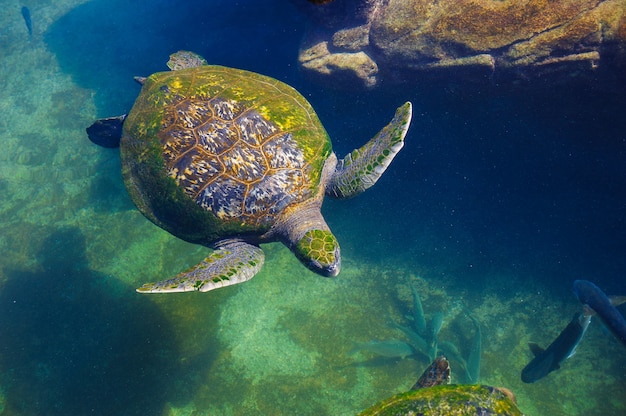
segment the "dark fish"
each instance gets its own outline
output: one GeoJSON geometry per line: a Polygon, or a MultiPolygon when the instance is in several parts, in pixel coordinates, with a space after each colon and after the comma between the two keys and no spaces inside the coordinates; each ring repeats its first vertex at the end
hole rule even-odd
{"type": "Polygon", "coordinates": [[[433,315],[431,322],[431,346],[429,356],[430,360],[435,360],[437,356],[438,344],[438,335],[441,329],[443,322],[444,316],[442,312],[438,312],[433,315]]]}
{"type": "Polygon", "coordinates": [[[382,341],[372,341],[365,343],[359,343],[348,353],[352,355],[359,351],[365,350],[381,356],[392,358],[404,358],[413,354],[414,352],[411,346],[404,342],[397,340],[386,340],[382,341]]]}
{"type": "Polygon", "coordinates": [[[466,373],[471,384],[476,383],[480,376],[481,359],[482,349],[482,339],[481,330],[480,326],[478,322],[474,317],[470,316],[470,320],[471,319],[475,326],[475,334],[473,339],[471,348],[467,362],[466,373]]]}
{"type": "Polygon", "coordinates": [[[522,381],[526,383],[533,383],[544,377],[553,371],[559,369],[562,362],[573,355],[577,346],[580,342],[590,322],[591,316],[584,313],[576,313],[568,325],[548,347],[545,351],[535,343],[530,343],[529,346],[532,352],[535,356],[531,362],[522,370],[521,377],[522,381]]]}
{"type": "Polygon", "coordinates": [[[431,322],[431,338],[434,342],[438,339],[438,335],[441,329],[443,324],[444,316],[442,312],[436,312],[435,314],[434,312],[431,322]]]}
{"type": "Polygon", "coordinates": [[[414,322],[415,328],[420,336],[424,336],[426,333],[426,324],[423,310],[420,297],[417,291],[412,282],[408,282],[410,287],[413,299],[413,304],[414,322]]]}
{"type": "Polygon", "coordinates": [[[25,6],[24,5],[21,9],[21,13],[24,19],[30,37],[32,37],[32,24],[30,12],[29,8],[25,6]]]}
{"type": "Polygon", "coordinates": [[[402,331],[407,337],[413,345],[418,352],[423,354],[430,359],[430,348],[427,341],[425,340],[417,333],[410,328],[400,325],[392,321],[392,326],[402,331]]]}
{"type": "Polygon", "coordinates": [[[619,311],[614,307],[620,304],[626,302],[626,297],[609,297],[590,281],[582,280],[576,280],[574,283],[574,292],[581,303],[587,307],[600,318],[605,325],[622,344],[626,347],[626,321],[619,311]]]}
{"type": "Polygon", "coordinates": [[[439,343],[438,347],[438,351],[443,354],[447,358],[458,363],[459,367],[466,370],[467,364],[466,360],[462,357],[461,353],[456,345],[449,341],[444,341],[439,343]]]}

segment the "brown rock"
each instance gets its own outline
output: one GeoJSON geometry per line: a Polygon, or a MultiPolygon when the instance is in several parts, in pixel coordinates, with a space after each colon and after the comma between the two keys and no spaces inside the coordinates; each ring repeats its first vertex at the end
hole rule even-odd
{"type": "Polygon", "coordinates": [[[626,68],[626,0],[357,0],[340,0],[315,10],[315,25],[308,32],[300,50],[300,63],[304,69],[332,82],[338,73],[344,83],[346,78],[366,87],[375,87],[383,79],[392,81],[414,79],[416,71],[438,75],[452,68],[468,69],[467,76],[475,76],[475,69],[491,74],[509,74],[532,79],[546,74],[557,73],[559,77],[592,75],[599,67],[610,66],[617,71],[626,68]]]}
{"type": "Polygon", "coordinates": [[[375,62],[363,51],[351,53],[328,53],[328,42],[321,42],[304,51],[300,55],[299,61],[303,68],[311,71],[320,76],[326,77],[331,76],[336,82],[360,83],[366,87],[373,87],[376,83],[376,76],[378,72],[378,68],[375,62]]]}

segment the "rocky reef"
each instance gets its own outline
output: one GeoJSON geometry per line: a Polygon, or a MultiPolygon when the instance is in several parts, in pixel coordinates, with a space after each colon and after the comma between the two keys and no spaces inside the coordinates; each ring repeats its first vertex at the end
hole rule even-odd
{"type": "Polygon", "coordinates": [[[324,5],[300,4],[311,20],[299,52],[299,64],[310,75],[333,84],[344,83],[370,88],[386,83],[414,82],[425,77],[446,75],[453,71],[456,76],[479,78],[503,75],[515,79],[536,79],[549,76],[560,79],[595,77],[598,71],[606,69],[620,73],[626,65],[626,2],[621,0],[468,0],[460,2],[455,0],[338,0],[324,5]]]}

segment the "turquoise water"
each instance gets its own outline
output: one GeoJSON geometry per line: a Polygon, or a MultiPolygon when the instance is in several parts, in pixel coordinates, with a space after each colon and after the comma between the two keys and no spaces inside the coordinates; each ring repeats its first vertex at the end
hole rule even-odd
{"type": "MultiPolygon", "coordinates": [[[[445,313],[440,338],[454,343],[466,357],[473,332],[468,312],[482,324],[483,350],[480,382],[511,388],[525,414],[614,415],[626,413],[626,353],[595,319],[575,355],[558,370],[533,385],[522,384],[519,373],[531,357],[526,343],[533,341],[547,347],[580,307],[571,290],[574,279],[591,279],[609,294],[626,294],[626,156],[625,79],[600,79],[597,83],[533,89],[504,82],[467,85],[454,79],[367,92],[335,90],[310,82],[297,68],[297,51],[307,20],[291,3],[279,0],[265,2],[69,1],[29,1],[34,33],[30,40],[17,2],[10,0],[0,13],[0,144],[0,357],[0,415],[137,415],[354,414],[381,399],[409,388],[429,363],[422,355],[401,359],[379,357],[363,351],[349,356],[354,343],[403,337],[389,322],[412,323],[410,281],[418,288],[426,315],[445,313]],[[304,269],[288,250],[277,244],[266,245],[266,267],[250,282],[204,294],[140,295],[133,290],[142,283],[170,276],[204,258],[207,250],[181,242],[150,223],[133,206],[121,181],[118,151],[94,147],[83,131],[95,118],[126,113],[139,90],[132,77],[164,69],[169,54],[182,48],[200,52],[209,62],[256,71],[292,84],[310,100],[332,138],[339,157],[368,140],[390,119],[395,108],[408,99],[414,103],[413,123],[404,148],[376,187],[353,200],[325,202],[324,214],[342,246],[343,272],[335,279],[324,279],[304,269]]],[[[453,380],[464,383],[462,372],[452,363],[453,380]]]]}

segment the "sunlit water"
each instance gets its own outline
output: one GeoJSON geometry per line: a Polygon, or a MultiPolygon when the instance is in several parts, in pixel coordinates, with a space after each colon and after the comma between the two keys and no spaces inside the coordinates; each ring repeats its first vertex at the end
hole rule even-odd
{"type": "MultiPolygon", "coordinates": [[[[625,87],[623,79],[604,90],[578,84],[535,90],[490,82],[468,85],[453,80],[366,92],[330,89],[308,81],[297,68],[297,49],[307,21],[300,11],[284,0],[262,2],[30,1],[34,37],[29,39],[18,2],[10,0],[0,13],[0,144],[0,415],[354,414],[381,399],[409,388],[429,363],[422,355],[406,359],[380,358],[364,352],[348,355],[355,343],[403,337],[389,322],[411,324],[411,281],[419,291],[427,318],[440,311],[445,316],[440,338],[454,343],[467,356],[473,331],[469,313],[480,322],[483,336],[481,383],[508,387],[515,392],[525,414],[614,415],[626,413],[626,351],[594,320],[577,353],[558,370],[532,386],[520,382],[520,370],[532,358],[526,343],[533,341],[547,347],[580,308],[571,290],[574,279],[591,279],[610,294],[626,294],[626,148],[625,87]],[[373,137],[406,99],[414,103],[414,119],[405,147],[376,187],[355,199],[326,202],[323,212],[342,245],[344,268],[339,278],[328,280],[308,272],[280,244],[266,245],[265,268],[249,283],[208,293],[159,296],[138,295],[133,289],[142,283],[170,276],[202,259],[207,250],[178,241],[143,218],[133,206],[122,185],[118,151],[98,148],[88,141],[83,129],[95,119],[128,111],[139,89],[131,77],[163,70],[169,54],[180,49],[195,50],[213,63],[257,71],[296,86],[311,102],[329,132],[339,157],[373,137]]],[[[453,362],[453,380],[465,381],[453,362]]]]}

